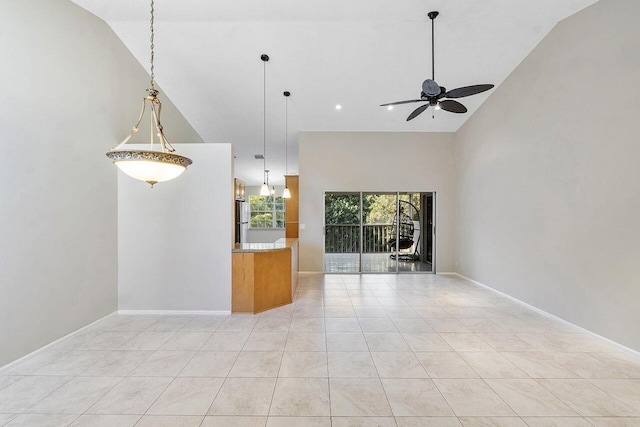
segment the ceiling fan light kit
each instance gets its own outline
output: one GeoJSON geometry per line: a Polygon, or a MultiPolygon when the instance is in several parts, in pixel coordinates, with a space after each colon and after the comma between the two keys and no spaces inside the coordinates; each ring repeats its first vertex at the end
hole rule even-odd
{"type": "Polygon", "coordinates": [[[460,114],[465,113],[469,110],[462,104],[452,99],[465,97],[481,93],[493,88],[494,84],[484,84],[462,87],[447,91],[445,87],[439,85],[435,80],[435,51],[434,34],[435,36],[434,21],[439,15],[439,11],[432,11],[427,14],[431,22],[431,28],[432,78],[425,80],[422,84],[422,89],[420,99],[416,99],[382,104],[379,106],[390,106],[421,102],[427,102],[417,108],[405,120],[410,121],[422,113],[430,106],[437,110],[441,109],[450,112],[460,114]]]}
{"type": "Polygon", "coordinates": [[[142,108],[137,122],[127,137],[119,144],[105,154],[121,171],[134,178],[148,183],[152,188],[157,183],[171,180],[181,175],[192,162],[189,158],[175,154],[175,150],[167,140],[160,120],[162,104],[157,97],[159,93],[155,86],[154,61],[154,0],[151,0],[151,12],[150,27],[151,31],[150,46],[150,68],[151,88],[147,89],[148,95],[143,99],[142,108]],[[150,111],[150,145],[149,150],[120,150],[138,131],[146,110],[148,102],[150,111]],[[154,142],[157,136],[161,151],[154,150],[154,142]]]}

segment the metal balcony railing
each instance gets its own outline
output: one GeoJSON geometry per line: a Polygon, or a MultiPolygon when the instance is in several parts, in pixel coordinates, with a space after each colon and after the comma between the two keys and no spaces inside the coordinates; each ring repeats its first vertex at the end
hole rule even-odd
{"type": "MultiPolygon", "coordinates": [[[[325,253],[360,253],[360,225],[346,224],[331,224],[325,226],[325,253]]],[[[363,242],[362,253],[385,253],[391,250],[387,244],[392,234],[393,224],[363,224],[363,242]]]]}

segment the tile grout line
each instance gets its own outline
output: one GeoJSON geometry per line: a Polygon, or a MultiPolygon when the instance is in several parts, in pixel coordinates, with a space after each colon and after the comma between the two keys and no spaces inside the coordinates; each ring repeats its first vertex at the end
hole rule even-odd
{"type": "MultiPolygon", "coordinates": [[[[147,408],[134,425],[138,425],[143,418],[147,415],[149,410],[155,403],[165,392],[178,376],[174,376],[173,378],[156,397],[153,401],[147,408]]],[[[177,331],[176,331],[155,350],[153,352],[149,357],[140,363],[138,367],[147,360],[153,356],[156,352],[160,351],[160,348],[181,330],[186,324],[177,331]]],[[[161,316],[158,321],[154,322],[147,328],[142,332],[144,332],[154,324],[157,323],[165,317],[169,317],[169,315],[161,316]]],[[[131,373],[135,371],[136,367],[124,378],[132,378],[131,373]]],[[[168,377],[153,377],[156,378],[170,378],[168,377]]],[[[155,332],[154,330],[149,332],[155,332]]],[[[162,332],[161,330],[157,332],[162,332]]],[[[187,324],[191,322],[189,321],[187,324]]],[[[141,377],[144,378],[146,377],[141,377]]]]}
{"type": "MultiPolygon", "coordinates": [[[[209,414],[220,392],[229,379],[229,375],[235,365],[247,342],[252,332],[255,327],[255,323],[246,339],[242,345],[235,358],[233,363],[229,369],[222,383],[210,405],[201,424],[203,423],[206,418],[209,414]]],[[[219,325],[214,333],[218,332],[227,320],[231,318],[232,315],[228,315],[226,320],[219,325]]],[[[225,330],[220,332],[226,332],[225,330]]]]}
{"type": "MultiPolygon", "coordinates": [[[[207,417],[215,401],[227,380],[228,376],[236,362],[241,352],[241,349],[236,356],[221,384],[214,396],[202,420],[199,425],[202,426],[207,417]]],[[[212,334],[209,340],[205,341],[201,347],[201,349],[211,339],[224,323],[232,315],[228,315],[226,319],[222,323],[216,327],[216,330],[212,334]]],[[[221,351],[224,352],[226,351],[221,351]]]]}
{"type": "MultiPolygon", "coordinates": [[[[380,373],[373,357],[369,343],[366,339],[366,336],[362,330],[363,335],[365,338],[365,343],[367,346],[368,352],[373,364],[375,371],[376,369],[377,379],[381,387],[385,397],[387,404],[396,424],[397,425],[395,418],[395,414],[392,406],[390,402],[388,397],[387,392],[382,381],[382,378],[380,377],[380,373]]],[[[379,302],[377,295],[375,298],[379,302]]],[[[358,321],[360,326],[359,319],[358,321]]],[[[385,312],[386,314],[386,309],[385,312]]],[[[404,337],[403,340],[404,342],[404,337]]]]}
{"type": "MultiPolygon", "coordinates": [[[[400,334],[407,345],[410,351],[413,356],[418,362],[424,371],[432,385],[433,385],[449,408],[457,419],[457,415],[450,403],[446,398],[433,379],[426,368],[422,363],[415,353],[416,353],[410,345],[406,341],[404,336],[401,332],[400,334]]],[[[425,320],[428,326],[433,330],[436,335],[446,343],[446,342],[435,329],[433,329],[429,323],[425,320]]],[[[451,347],[448,343],[446,344],[451,347]]]]}
{"type": "MultiPolygon", "coordinates": [[[[29,414],[29,410],[42,401],[63,387],[71,382],[75,379],[81,377],[82,372],[83,372],[90,367],[88,367],[82,371],[60,386],[32,405],[28,408],[21,414],[29,414]]],[[[123,377],[96,400],[82,413],[78,415],[69,425],[73,424],[79,418],[83,415],[101,399],[109,392],[124,380],[128,375],[123,377]]],[[[108,318],[112,317],[112,314],[93,323],[87,326],[93,326],[97,325],[108,318]]],[[[99,350],[87,349],[83,351],[109,351],[111,353],[118,350],[117,349],[105,350],[107,349],[99,350]]],[[[95,338],[109,331],[104,329],[95,338]]],[[[102,358],[96,361],[97,362],[107,357],[105,354],[102,358]]],[[[43,368],[49,365],[49,363],[38,369],[38,370],[43,368]]],[[[66,354],[67,354],[74,350],[69,350],[66,354]]],[[[102,378],[100,377],[93,377],[96,378],[102,378]]],[[[77,351],[81,351],[83,350],[75,350],[77,351]]],[[[57,375],[51,375],[54,376],[59,376],[57,375]]],[[[117,377],[111,377],[114,378],[119,378],[117,377]]]]}
{"type": "MultiPolygon", "coordinates": [[[[441,333],[434,329],[435,333],[442,339],[465,364],[470,368],[487,387],[494,392],[499,399],[520,419],[526,424],[513,408],[496,392],[490,386],[485,380],[477,371],[473,366],[469,365],[467,361],[459,354],[461,352],[454,348],[442,337],[441,333]]],[[[453,413],[459,418],[458,414],[453,409],[448,401],[436,383],[432,381],[437,390],[438,390],[443,398],[449,405],[453,413]]],[[[494,347],[487,343],[474,333],[470,332],[476,337],[484,343],[488,345],[493,348],[495,352],[499,354],[499,353],[494,347]]],[[[446,313],[447,309],[443,306],[439,306],[442,307],[446,313]]]]}
{"type": "Polygon", "coordinates": [[[279,374],[282,364],[290,331],[291,324],[292,318],[289,318],[289,326],[287,330],[287,333],[282,351],[278,368],[276,375],[274,387],[268,409],[267,414],[267,418],[264,424],[268,423],[268,419],[271,415],[271,410],[273,403],[273,399],[275,395],[276,390],[278,386],[279,374]]]}
{"type": "MultiPolygon", "coordinates": [[[[160,398],[179,377],[189,363],[190,363],[206,342],[205,340],[200,346],[198,350],[194,351],[194,353],[179,371],[148,407],[145,412],[142,416],[136,423],[137,425],[146,415],[154,415],[149,413],[149,411],[160,398]]],[[[164,350],[160,350],[163,346],[184,329],[190,323],[198,317],[194,317],[191,321],[188,322],[181,328],[172,335],[165,341],[161,345],[155,352],[164,350]]],[[[209,338],[213,337],[214,330],[209,338]]],[[[183,351],[189,351],[188,349],[183,351]]],[[[203,418],[204,421],[204,415],[203,418]]]]}
{"type": "Polygon", "coordinates": [[[328,398],[329,410],[329,421],[330,425],[333,425],[332,405],[331,394],[331,385],[329,369],[329,353],[326,323],[326,316],[324,300],[324,294],[321,301],[323,312],[322,322],[324,331],[323,330],[325,345],[325,349],[324,353],[326,362],[326,374],[328,398]]]}

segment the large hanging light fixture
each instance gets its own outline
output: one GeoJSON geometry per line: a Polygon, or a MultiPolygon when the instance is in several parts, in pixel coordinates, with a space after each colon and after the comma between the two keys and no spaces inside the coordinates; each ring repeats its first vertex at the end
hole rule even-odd
{"type": "Polygon", "coordinates": [[[143,100],[142,109],[137,122],[128,136],[119,144],[110,150],[106,154],[121,171],[134,178],[149,183],[152,187],[157,183],[171,180],[181,175],[192,162],[189,158],[175,154],[175,150],[167,140],[160,120],[162,104],[157,97],[158,91],[155,86],[154,61],[154,0],[151,0],[151,11],[150,28],[151,32],[150,43],[150,76],[151,88],[147,90],[148,94],[143,100]],[[150,145],[149,150],[120,150],[137,132],[146,110],[147,102],[150,107],[150,145]],[[154,150],[154,140],[157,136],[161,151],[154,150]]]}
{"type": "Polygon", "coordinates": [[[269,56],[266,54],[262,54],[261,59],[263,62],[263,185],[261,186],[260,195],[263,196],[271,196],[271,191],[267,183],[266,156],[266,64],[269,60],[269,56]]]}
{"type": "Polygon", "coordinates": [[[282,197],[286,199],[291,198],[291,194],[286,183],[286,175],[288,175],[288,99],[291,94],[288,90],[282,93],[285,97],[285,187],[283,191],[283,195],[282,197]]]}

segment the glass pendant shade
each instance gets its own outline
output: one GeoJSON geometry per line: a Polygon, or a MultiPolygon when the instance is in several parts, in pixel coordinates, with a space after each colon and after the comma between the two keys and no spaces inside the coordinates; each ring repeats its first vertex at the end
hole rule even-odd
{"type": "MultiPolygon", "coordinates": [[[[106,154],[122,172],[133,178],[149,183],[152,187],[157,183],[171,180],[181,175],[192,162],[189,158],[172,153],[176,150],[169,143],[164,134],[162,125],[159,120],[161,108],[161,104],[157,97],[158,92],[154,89],[150,89],[148,96],[144,98],[142,110],[138,121],[129,135],[117,146],[110,150],[106,154]],[[121,149],[138,130],[146,109],[146,103],[150,104],[151,116],[151,124],[159,141],[159,147],[162,151],[148,150],[131,150],[121,149]]],[[[150,147],[154,146],[153,134],[151,134],[150,147]]]]}
{"type": "Polygon", "coordinates": [[[187,158],[176,154],[142,150],[134,151],[121,150],[108,152],[107,155],[122,172],[135,179],[149,183],[153,187],[154,184],[171,180],[181,175],[192,162],[187,158]]]}
{"type": "Polygon", "coordinates": [[[285,187],[282,197],[286,199],[287,199],[291,198],[291,194],[289,189],[287,188],[289,187],[285,187]]]}
{"type": "Polygon", "coordinates": [[[262,187],[261,185],[260,194],[262,196],[270,196],[271,194],[269,187],[266,183],[263,183],[262,187]]]}

